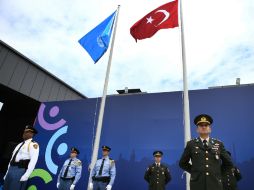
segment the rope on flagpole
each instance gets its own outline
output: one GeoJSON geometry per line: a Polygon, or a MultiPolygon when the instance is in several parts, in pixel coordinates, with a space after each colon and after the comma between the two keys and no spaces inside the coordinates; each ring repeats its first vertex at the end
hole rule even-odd
{"type": "MultiPolygon", "coordinates": [[[[94,114],[93,128],[92,135],[92,142],[91,145],[93,151],[94,148],[95,134],[96,125],[97,113],[97,111],[99,98],[96,98],[96,102],[94,114]]],[[[91,168],[90,167],[89,165],[89,172],[91,168]]],[[[91,158],[92,160],[92,156],[91,154],[91,158]]]]}

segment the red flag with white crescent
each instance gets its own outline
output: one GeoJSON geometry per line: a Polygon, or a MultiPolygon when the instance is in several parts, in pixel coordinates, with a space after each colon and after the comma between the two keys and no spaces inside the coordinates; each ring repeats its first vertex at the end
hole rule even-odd
{"type": "Polygon", "coordinates": [[[178,0],[176,0],[165,4],[161,6],[149,13],[137,22],[130,28],[130,32],[133,37],[136,41],[139,40],[152,37],[158,30],[171,28],[178,27],[178,0]]]}

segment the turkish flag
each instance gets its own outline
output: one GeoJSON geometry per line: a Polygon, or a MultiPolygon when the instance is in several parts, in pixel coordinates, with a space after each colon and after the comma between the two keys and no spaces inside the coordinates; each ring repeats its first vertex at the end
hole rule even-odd
{"type": "Polygon", "coordinates": [[[174,0],[176,1],[170,2],[161,6],[149,13],[140,20],[133,25],[130,29],[130,32],[133,37],[136,41],[139,40],[152,37],[158,30],[163,29],[178,27],[178,0],[174,0]]]}

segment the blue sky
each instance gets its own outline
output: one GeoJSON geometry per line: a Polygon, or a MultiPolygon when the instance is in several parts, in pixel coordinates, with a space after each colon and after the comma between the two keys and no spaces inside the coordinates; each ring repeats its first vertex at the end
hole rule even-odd
{"type": "MultiPolygon", "coordinates": [[[[131,88],[140,88],[144,91],[151,92],[162,92],[182,90],[182,70],[180,48],[180,36],[178,28],[160,31],[150,39],[143,40],[136,43],[129,33],[129,28],[138,20],[154,9],[169,1],[163,0],[93,0],[42,0],[0,0],[0,39],[4,41],[70,85],[89,97],[97,97],[102,95],[102,91],[108,57],[108,53],[95,65],[90,57],[78,43],[79,39],[113,12],[119,3],[121,7],[112,65],[108,94],[114,94],[116,89],[131,88]]],[[[213,86],[229,85],[234,84],[237,77],[241,77],[241,83],[254,83],[254,11],[254,0],[183,0],[183,4],[186,44],[186,56],[187,60],[189,89],[201,89],[213,86]]]]}

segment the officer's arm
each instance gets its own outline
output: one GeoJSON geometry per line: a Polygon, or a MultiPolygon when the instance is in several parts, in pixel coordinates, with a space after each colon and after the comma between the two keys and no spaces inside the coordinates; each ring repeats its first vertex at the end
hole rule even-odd
{"type": "Polygon", "coordinates": [[[145,173],[144,178],[149,184],[150,181],[150,167],[148,167],[145,173]]]}
{"type": "Polygon", "coordinates": [[[110,180],[109,185],[113,186],[114,181],[116,176],[116,168],[115,163],[116,162],[112,161],[110,169],[110,180]]]}
{"type": "Polygon", "coordinates": [[[33,171],[37,162],[39,154],[39,145],[37,143],[33,143],[32,147],[30,143],[30,153],[29,151],[30,157],[30,163],[29,161],[28,167],[24,175],[22,175],[28,178],[29,178],[29,177],[33,171]]]}
{"type": "Polygon", "coordinates": [[[92,178],[94,176],[96,176],[96,166],[97,162],[96,162],[92,170],[91,174],[92,178]]]}
{"type": "Polygon", "coordinates": [[[89,178],[90,182],[94,181],[92,179],[92,177],[96,176],[96,168],[97,160],[93,168],[92,169],[90,179],[89,178]]]}
{"type": "Polygon", "coordinates": [[[239,181],[242,179],[242,176],[239,169],[235,167],[235,171],[234,172],[236,180],[239,181]]]}
{"type": "Polygon", "coordinates": [[[181,168],[186,171],[190,173],[191,171],[191,167],[193,166],[189,163],[191,156],[191,151],[190,142],[188,142],[180,159],[179,164],[180,168],[181,168]]]}
{"type": "Polygon", "coordinates": [[[222,162],[222,167],[223,167],[228,170],[231,170],[229,169],[233,168],[233,163],[230,156],[229,155],[226,151],[224,147],[223,143],[220,143],[220,155],[222,162]]]}
{"type": "Polygon", "coordinates": [[[77,166],[75,167],[75,171],[76,175],[75,173],[75,178],[73,182],[73,185],[76,185],[78,181],[81,177],[82,167],[82,165],[81,161],[79,161],[77,166]]]}
{"type": "Polygon", "coordinates": [[[58,175],[57,182],[58,183],[60,183],[60,179],[64,166],[65,165],[63,165],[58,175]]]}
{"type": "Polygon", "coordinates": [[[170,172],[168,168],[166,168],[165,175],[165,182],[166,184],[171,181],[172,178],[170,172]]]}

